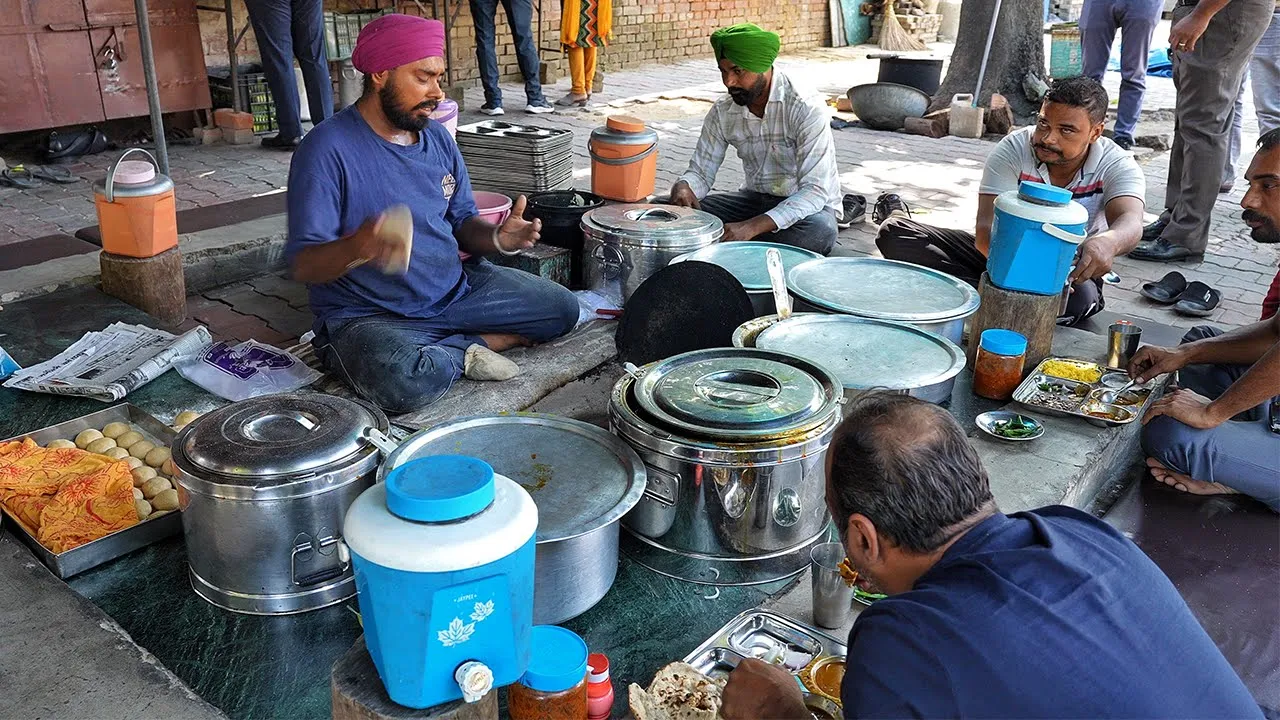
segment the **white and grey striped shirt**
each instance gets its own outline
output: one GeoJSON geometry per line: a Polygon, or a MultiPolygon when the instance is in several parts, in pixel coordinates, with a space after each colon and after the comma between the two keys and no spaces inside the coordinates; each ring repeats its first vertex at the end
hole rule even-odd
{"type": "Polygon", "coordinates": [[[729,146],[733,146],[742,162],[746,181],[741,189],[788,198],[767,213],[782,231],[825,208],[840,213],[841,191],[828,110],[816,100],[804,97],[785,74],[775,67],[768,101],[763,118],[757,118],[746,106],[739,106],[727,95],[716,102],[706,117],[688,169],[681,178],[700,199],[710,193],[729,146]]]}

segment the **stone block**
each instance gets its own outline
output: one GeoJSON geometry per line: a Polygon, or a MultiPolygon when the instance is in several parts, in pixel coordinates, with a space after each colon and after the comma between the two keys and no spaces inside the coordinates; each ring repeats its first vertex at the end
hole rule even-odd
{"type": "Polygon", "coordinates": [[[542,60],[540,68],[540,80],[543,85],[552,85],[558,82],[563,76],[564,72],[562,68],[562,62],[558,59],[542,60]]]}
{"type": "Polygon", "coordinates": [[[604,73],[597,71],[592,80],[592,93],[602,93],[604,90],[604,73]]]}
{"type": "Polygon", "coordinates": [[[458,84],[444,88],[444,92],[449,99],[453,100],[458,104],[460,112],[466,110],[465,103],[465,92],[467,88],[464,85],[458,84]]]}
{"type": "Polygon", "coordinates": [[[224,130],[224,139],[231,144],[238,145],[245,145],[255,143],[256,137],[251,127],[248,129],[237,129],[229,133],[224,130]]]}
{"type": "Polygon", "coordinates": [[[228,108],[220,108],[214,111],[214,118],[216,126],[220,128],[235,130],[247,129],[252,131],[253,127],[253,115],[246,112],[237,112],[228,108]]]}
{"type": "Polygon", "coordinates": [[[216,127],[198,127],[193,130],[193,137],[200,143],[204,145],[209,145],[219,142],[223,136],[223,129],[216,127]]]}

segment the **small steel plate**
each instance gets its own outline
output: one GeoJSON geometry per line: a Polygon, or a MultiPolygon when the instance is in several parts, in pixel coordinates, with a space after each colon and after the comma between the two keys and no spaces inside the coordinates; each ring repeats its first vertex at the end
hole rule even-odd
{"type": "Polygon", "coordinates": [[[1036,418],[1010,411],[999,410],[979,414],[975,420],[975,424],[986,433],[1000,440],[1011,442],[1021,442],[1034,440],[1043,436],[1045,431],[1044,424],[1036,418]],[[1025,422],[1033,423],[1037,427],[1037,431],[1028,437],[1020,438],[1005,437],[997,434],[994,429],[997,423],[1016,419],[1020,418],[1025,422]]]}

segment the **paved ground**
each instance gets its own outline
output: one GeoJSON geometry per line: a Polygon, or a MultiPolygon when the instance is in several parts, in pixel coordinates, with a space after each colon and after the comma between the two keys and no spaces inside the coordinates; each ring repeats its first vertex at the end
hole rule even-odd
{"type": "MultiPolygon", "coordinates": [[[[923,222],[971,229],[976,205],[976,186],[991,143],[983,140],[934,139],[851,128],[834,133],[845,190],[867,195],[872,201],[880,192],[897,191],[914,207],[923,222]]],[[[718,75],[711,62],[691,61],[670,67],[654,67],[610,75],[597,103],[587,110],[536,118],[535,124],[573,128],[577,134],[575,184],[589,188],[589,163],[585,136],[609,114],[621,112],[642,116],[661,133],[658,191],[668,186],[686,165],[695,144],[707,101],[720,91],[718,75]]],[[[1225,326],[1253,321],[1277,264],[1276,250],[1252,243],[1240,222],[1238,204],[1244,190],[1242,181],[1234,192],[1222,196],[1213,214],[1213,244],[1203,263],[1178,263],[1183,273],[1223,290],[1224,302],[1208,321],[1225,326]]],[[[180,210],[278,191],[286,187],[289,155],[250,146],[215,145],[206,147],[176,146],[170,151],[180,210]]],[[[49,186],[33,191],[0,190],[0,244],[59,232],[70,232],[94,222],[90,188],[82,183],[69,186],[49,186]]],[[[866,47],[810,51],[785,57],[780,66],[833,95],[856,83],[874,81],[877,63],[865,59],[866,47]]],[[[274,279],[272,295],[240,285],[204,297],[212,305],[192,309],[195,318],[233,308],[252,315],[256,308],[240,304],[265,298],[294,312],[273,308],[274,315],[257,315],[275,332],[294,336],[305,309],[295,288],[282,300],[279,279],[274,279]]],[[[1142,283],[1161,277],[1170,267],[1120,259],[1115,270],[1124,278],[1121,286],[1107,289],[1109,311],[1184,327],[1204,322],[1178,316],[1143,300],[1136,291],[1142,283]]],[[[1141,158],[1148,177],[1148,208],[1162,208],[1168,153],[1148,153],[1141,158]]],[[[869,221],[841,234],[841,254],[874,254],[874,227],[869,221]]],[[[1173,108],[1175,95],[1170,79],[1150,77],[1146,109],[1173,108]]],[[[110,155],[102,154],[70,168],[85,178],[101,178],[110,155]]],[[[732,190],[742,181],[741,165],[731,157],[721,172],[717,187],[732,190]]],[[[1257,135],[1251,102],[1247,103],[1245,148],[1251,148],[1257,135]]],[[[1118,87],[1118,73],[1109,73],[1105,81],[1113,95],[1118,87]]],[[[471,90],[467,99],[470,108],[481,104],[479,90],[471,90]]],[[[548,94],[553,98],[568,89],[564,80],[548,94]]],[[[464,113],[463,123],[483,119],[474,113],[464,113]]],[[[937,54],[949,54],[950,46],[936,46],[937,54]]],[[[529,117],[515,113],[506,119],[519,120],[529,117]]],[[[252,323],[238,322],[241,330],[252,323]]]]}

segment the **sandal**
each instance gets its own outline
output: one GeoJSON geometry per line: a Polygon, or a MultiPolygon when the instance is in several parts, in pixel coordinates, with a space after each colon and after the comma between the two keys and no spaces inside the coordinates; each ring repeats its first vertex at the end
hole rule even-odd
{"type": "MultiPolygon", "coordinates": [[[[62,168],[48,166],[32,165],[25,168],[33,178],[59,184],[73,184],[80,181],[79,177],[62,168]]],[[[25,166],[17,166],[22,169],[25,166]]]]}
{"type": "Polygon", "coordinates": [[[1178,298],[1174,306],[1174,311],[1180,314],[1196,317],[1207,317],[1217,308],[1221,299],[1220,291],[1211,288],[1203,282],[1195,281],[1188,285],[1186,289],[1178,298]]]}
{"type": "Polygon", "coordinates": [[[22,189],[35,189],[40,187],[40,183],[36,182],[30,171],[20,165],[10,168],[0,171],[0,185],[22,189]]]}
{"type": "Polygon", "coordinates": [[[1158,282],[1143,284],[1140,291],[1141,295],[1155,302],[1167,305],[1175,303],[1179,300],[1184,291],[1188,290],[1188,285],[1184,276],[1180,272],[1174,271],[1167,274],[1158,282]]]}

